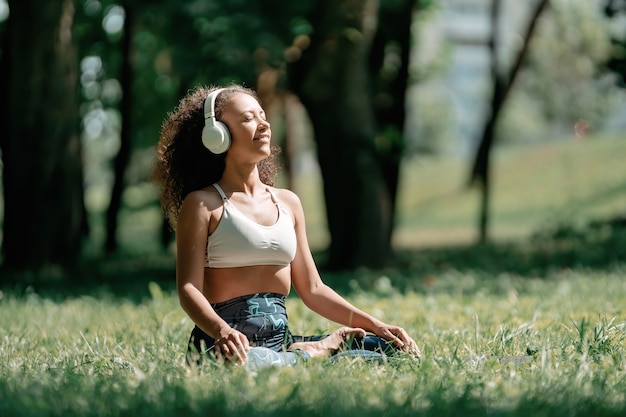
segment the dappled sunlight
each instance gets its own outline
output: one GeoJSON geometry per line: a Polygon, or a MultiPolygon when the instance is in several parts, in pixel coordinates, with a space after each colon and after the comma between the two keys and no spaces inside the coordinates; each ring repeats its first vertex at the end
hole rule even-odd
{"type": "MultiPolygon", "coordinates": [[[[563,224],[610,217],[622,214],[626,203],[626,163],[626,148],[619,137],[604,136],[591,138],[584,142],[562,140],[539,145],[508,147],[494,153],[494,182],[490,206],[491,214],[489,233],[493,242],[504,242],[527,239],[535,232],[554,226],[556,222],[563,224]]],[[[405,161],[398,199],[398,218],[394,240],[395,247],[402,249],[462,245],[477,241],[479,190],[466,188],[466,161],[456,157],[440,158],[423,157],[405,161]]]]}

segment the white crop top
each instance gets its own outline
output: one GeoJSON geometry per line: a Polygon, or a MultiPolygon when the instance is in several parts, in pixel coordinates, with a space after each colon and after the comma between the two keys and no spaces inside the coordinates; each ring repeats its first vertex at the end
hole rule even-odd
{"type": "Polygon", "coordinates": [[[273,225],[267,226],[262,225],[248,218],[233,205],[232,205],[219,185],[216,183],[212,185],[217,190],[223,201],[223,213],[217,227],[208,237],[207,252],[205,267],[218,268],[224,268],[263,265],[289,265],[295,256],[297,246],[295,230],[291,216],[278,202],[268,187],[267,189],[278,210],[278,220],[273,225]]]}

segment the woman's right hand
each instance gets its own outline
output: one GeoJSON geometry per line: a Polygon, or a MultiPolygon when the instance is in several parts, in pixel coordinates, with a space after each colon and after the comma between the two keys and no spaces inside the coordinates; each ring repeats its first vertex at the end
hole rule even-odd
{"type": "Polygon", "coordinates": [[[250,345],[246,336],[242,333],[234,329],[232,329],[224,336],[215,341],[215,353],[218,360],[223,361],[234,361],[239,364],[245,364],[247,361],[247,353],[250,349],[250,345]]]}

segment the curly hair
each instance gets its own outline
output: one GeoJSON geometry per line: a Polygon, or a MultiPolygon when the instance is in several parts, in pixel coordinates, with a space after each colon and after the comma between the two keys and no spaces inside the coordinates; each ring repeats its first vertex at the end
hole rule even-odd
{"type": "MultiPolygon", "coordinates": [[[[202,145],[201,135],[204,124],[204,105],[206,97],[213,91],[223,87],[207,86],[197,86],[181,99],[175,110],[168,114],[161,128],[160,138],[156,150],[156,161],[152,173],[152,181],[160,187],[160,203],[165,217],[173,230],[175,230],[178,216],[184,199],[190,192],[204,188],[216,182],[222,177],[225,167],[225,154],[214,154],[202,145]]],[[[281,149],[273,144],[271,155],[257,164],[262,183],[273,186],[278,169],[277,157],[281,149]]],[[[252,89],[236,84],[231,84],[224,87],[224,91],[218,96],[215,102],[216,119],[220,119],[225,105],[234,93],[245,93],[259,100],[257,93],[252,89]]]]}

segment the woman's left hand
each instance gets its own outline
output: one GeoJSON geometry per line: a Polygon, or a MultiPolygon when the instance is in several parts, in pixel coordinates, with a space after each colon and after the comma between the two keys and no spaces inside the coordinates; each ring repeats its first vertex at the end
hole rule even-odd
{"type": "Polygon", "coordinates": [[[422,356],[417,344],[402,327],[391,325],[386,325],[386,324],[379,327],[375,333],[377,335],[391,341],[403,351],[420,357],[422,356]]]}

